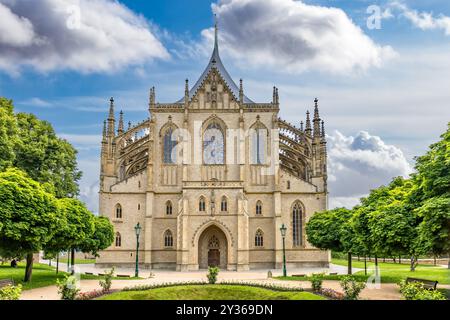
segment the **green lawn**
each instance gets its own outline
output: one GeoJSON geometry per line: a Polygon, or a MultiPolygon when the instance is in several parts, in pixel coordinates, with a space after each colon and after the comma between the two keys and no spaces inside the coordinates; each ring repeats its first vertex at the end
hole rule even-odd
{"type": "Polygon", "coordinates": [[[99,299],[103,300],[326,300],[322,297],[308,292],[284,292],[255,287],[235,285],[223,285],[218,284],[214,285],[195,285],[179,286],[160,288],[143,291],[123,291],[104,296],[99,299]]]}
{"type": "MultiPolygon", "coordinates": [[[[0,265],[0,279],[13,279],[16,284],[23,284],[23,290],[27,290],[42,287],[48,286],[55,285],[57,279],[62,279],[66,273],[61,271],[57,275],[54,267],[51,267],[46,264],[40,264],[34,263],[33,268],[32,278],[31,282],[27,283],[23,283],[23,280],[25,272],[25,263],[19,263],[17,268],[12,268],[8,265],[0,265]]],[[[81,274],[81,280],[96,280],[103,279],[103,276],[87,275],[81,274]]],[[[126,280],[135,279],[137,278],[115,278],[115,280],[126,280]]]]}
{"type": "MultiPolygon", "coordinates": [[[[418,265],[415,271],[411,273],[409,264],[387,263],[379,262],[378,264],[380,271],[381,281],[384,283],[396,283],[408,277],[412,277],[430,280],[435,280],[442,284],[450,284],[450,271],[449,269],[431,265],[418,265]]],[[[340,259],[332,259],[332,264],[347,266],[347,261],[340,259]]],[[[352,265],[355,268],[359,268],[364,269],[364,261],[357,261],[353,260],[352,265]]],[[[369,268],[370,269],[374,270],[375,264],[367,261],[367,267],[370,274],[369,268]]],[[[361,271],[355,274],[364,276],[364,271],[361,271]]]]}
{"type": "MultiPolygon", "coordinates": [[[[75,259],[75,264],[95,264],[96,259],[75,259]]],[[[62,258],[58,261],[63,264],[67,264],[67,258],[62,258]]]]}
{"type": "MultiPolygon", "coordinates": [[[[403,264],[385,263],[379,262],[378,264],[380,272],[381,282],[384,283],[397,283],[409,277],[411,277],[438,281],[441,284],[450,284],[450,270],[445,268],[432,266],[433,265],[418,265],[415,271],[411,272],[408,264],[403,264]]],[[[370,275],[374,274],[374,262],[367,261],[368,275],[366,276],[363,270],[356,273],[353,275],[360,281],[366,281],[370,275]]],[[[277,277],[278,279],[285,280],[309,280],[309,277],[295,277],[289,276],[287,277],[277,277]]],[[[347,260],[333,258],[331,263],[338,265],[347,266],[347,260]]],[[[353,260],[352,265],[355,268],[359,268],[364,269],[364,261],[357,261],[353,260]]],[[[340,275],[332,276],[328,275],[324,277],[327,280],[339,280],[343,277],[340,275]]]]}

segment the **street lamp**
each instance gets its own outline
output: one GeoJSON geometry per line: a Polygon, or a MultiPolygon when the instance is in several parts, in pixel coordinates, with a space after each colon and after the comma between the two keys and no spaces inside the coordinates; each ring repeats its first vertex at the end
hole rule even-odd
{"type": "Polygon", "coordinates": [[[136,279],[139,275],[139,270],[138,266],[139,260],[138,261],[139,247],[139,236],[142,228],[141,227],[139,222],[135,227],[135,232],[137,241],[136,252],[136,257],[135,274],[136,279]]]}
{"type": "Polygon", "coordinates": [[[283,223],[280,229],[281,234],[283,243],[283,277],[285,277],[287,276],[286,267],[286,263],[285,246],[285,241],[286,233],[287,229],[283,223]]]}

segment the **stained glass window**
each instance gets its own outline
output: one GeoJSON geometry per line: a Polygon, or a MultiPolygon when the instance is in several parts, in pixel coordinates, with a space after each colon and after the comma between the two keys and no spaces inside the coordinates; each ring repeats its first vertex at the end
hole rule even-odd
{"type": "Polygon", "coordinates": [[[263,128],[258,128],[253,130],[252,131],[252,143],[253,147],[252,154],[252,164],[264,164],[266,163],[267,141],[267,129],[263,128]]]}
{"type": "Polygon", "coordinates": [[[214,122],[209,124],[207,128],[204,133],[203,140],[203,156],[204,164],[224,164],[224,136],[220,126],[214,122]]]}
{"type": "Polygon", "coordinates": [[[292,220],[293,232],[293,244],[294,246],[298,246],[302,245],[302,212],[301,207],[299,203],[296,203],[293,208],[292,220]]]}
{"type": "Polygon", "coordinates": [[[258,247],[262,247],[264,245],[263,240],[263,232],[261,230],[257,230],[255,237],[255,246],[258,247]]]}
{"type": "Polygon", "coordinates": [[[172,232],[169,230],[167,230],[164,235],[164,243],[165,247],[173,247],[173,239],[172,232]]]}
{"type": "Polygon", "coordinates": [[[165,164],[175,164],[176,162],[176,147],[177,143],[176,138],[173,133],[175,131],[171,128],[169,128],[166,132],[164,136],[164,159],[163,159],[165,164]]]}

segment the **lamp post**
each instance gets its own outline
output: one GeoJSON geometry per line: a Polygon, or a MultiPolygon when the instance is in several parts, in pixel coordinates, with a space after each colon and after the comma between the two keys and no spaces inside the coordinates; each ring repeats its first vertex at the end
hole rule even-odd
{"type": "Polygon", "coordinates": [[[285,245],[285,241],[286,233],[287,229],[283,223],[280,229],[281,234],[282,238],[283,248],[283,277],[285,277],[287,276],[286,265],[285,245]]]}
{"type": "Polygon", "coordinates": [[[138,257],[139,251],[139,236],[141,231],[141,227],[139,222],[135,227],[135,232],[137,241],[136,252],[136,257],[135,274],[136,279],[139,275],[139,269],[138,265],[139,261],[138,257]]]}

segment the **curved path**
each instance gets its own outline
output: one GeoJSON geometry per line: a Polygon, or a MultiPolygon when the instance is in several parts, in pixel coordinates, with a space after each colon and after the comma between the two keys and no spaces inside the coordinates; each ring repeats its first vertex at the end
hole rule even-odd
{"type": "MultiPolygon", "coordinates": [[[[206,271],[181,272],[169,271],[153,271],[155,276],[149,279],[150,271],[144,269],[139,275],[145,279],[135,280],[126,279],[120,280],[114,280],[112,284],[113,289],[120,289],[137,285],[165,283],[169,282],[174,283],[193,281],[206,281],[206,271]]],[[[309,281],[286,281],[274,279],[267,279],[267,271],[257,270],[253,271],[238,272],[224,271],[220,272],[218,281],[237,281],[257,283],[273,283],[282,286],[310,288],[311,286],[309,281]]],[[[365,288],[360,296],[364,299],[383,300],[396,300],[401,299],[397,284],[381,284],[380,288],[365,288]]],[[[23,300],[60,300],[56,286],[46,287],[23,291],[21,298],[23,300]]],[[[331,265],[329,269],[305,269],[291,270],[290,274],[305,274],[324,271],[331,272],[345,273],[346,267],[331,265]]],[[[82,280],[80,284],[81,293],[100,289],[99,280],[82,280]]],[[[96,273],[103,272],[103,269],[96,268],[92,265],[79,265],[79,271],[96,273]]],[[[338,281],[333,281],[325,280],[323,286],[329,288],[342,292],[338,281]]],[[[118,269],[116,274],[131,274],[134,272],[130,269],[118,269]]],[[[272,270],[273,276],[281,276],[281,270],[272,270]]]]}

